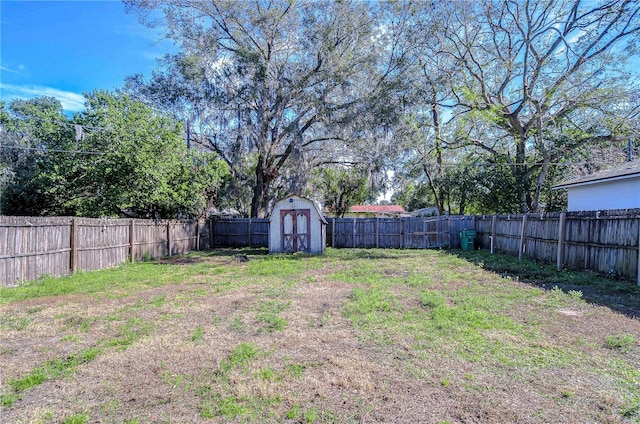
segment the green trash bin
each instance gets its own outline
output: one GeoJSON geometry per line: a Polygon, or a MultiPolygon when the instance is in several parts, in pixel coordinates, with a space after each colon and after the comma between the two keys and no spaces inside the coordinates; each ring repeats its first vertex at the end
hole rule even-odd
{"type": "Polygon", "coordinates": [[[460,241],[462,250],[468,251],[469,250],[474,250],[476,233],[476,230],[461,230],[459,234],[460,236],[460,241]]]}

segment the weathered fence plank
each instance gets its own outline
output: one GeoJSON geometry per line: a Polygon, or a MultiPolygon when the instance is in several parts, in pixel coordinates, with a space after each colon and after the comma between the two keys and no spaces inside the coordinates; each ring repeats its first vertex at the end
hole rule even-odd
{"type": "Polygon", "coordinates": [[[478,233],[481,247],[490,249],[492,235],[494,251],[555,263],[558,269],[565,267],[592,270],[602,274],[617,276],[637,281],[640,286],[640,209],[618,211],[568,212],[542,215],[538,214],[516,215],[478,217],[478,233]],[[490,230],[488,225],[489,221],[495,221],[490,230]],[[524,221],[527,228],[521,227],[524,221]]]}
{"type": "Polygon", "coordinates": [[[269,219],[263,218],[259,219],[241,218],[234,218],[230,219],[212,219],[210,222],[211,242],[211,246],[242,247],[248,246],[259,247],[268,247],[269,225],[269,219]]]}
{"type": "Polygon", "coordinates": [[[71,218],[63,217],[10,217],[0,216],[0,285],[11,286],[23,281],[36,279],[45,274],[56,276],[60,276],[69,272],[71,261],[71,218]]]}
{"type": "Polygon", "coordinates": [[[60,276],[79,271],[87,271],[113,267],[130,260],[167,256],[170,252],[174,254],[183,254],[195,249],[200,245],[199,236],[207,231],[199,231],[204,224],[198,221],[163,221],[116,219],[103,219],[60,217],[12,217],[0,216],[0,285],[11,286],[47,275],[60,276]]]}
{"type": "Polygon", "coordinates": [[[457,239],[459,247],[459,238],[454,238],[452,233],[458,231],[462,225],[470,225],[471,217],[455,217],[443,216],[441,217],[419,218],[327,218],[329,224],[327,228],[327,239],[332,247],[342,248],[439,248],[452,246],[452,241],[457,239]]]}

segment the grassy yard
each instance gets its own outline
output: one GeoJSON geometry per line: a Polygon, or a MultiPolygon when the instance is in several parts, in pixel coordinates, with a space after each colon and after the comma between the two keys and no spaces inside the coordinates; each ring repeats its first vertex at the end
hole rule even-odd
{"type": "Polygon", "coordinates": [[[595,423],[640,422],[640,293],[633,283],[608,280],[587,273],[557,272],[551,267],[481,252],[389,250],[329,250],[324,256],[269,256],[262,250],[197,252],[178,258],[124,265],[115,269],[41,280],[18,288],[0,290],[1,378],[0,421],[9,423],[131,423],[260,422],[323,423],[376,422],[429,423],[595,423]],[[234,254],[248,254],[249,262],[235,261],[234,254]]]}

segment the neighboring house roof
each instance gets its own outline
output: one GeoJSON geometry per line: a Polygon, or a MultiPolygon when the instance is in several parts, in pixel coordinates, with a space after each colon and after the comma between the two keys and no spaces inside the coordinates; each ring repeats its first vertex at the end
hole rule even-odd
{"type": "Polygon", "coordinates": [[[428,207],[415,210],[410,212],[410,215],[415,217],[428,216],[439,215],[439,210],[437,206],[431,206],[433,207],[428,207]]]}
{"type": "Polygon", "coordinates": [[[555,189],[566,188],[579,185],[588,184],[610,180],[626,179],[627,178],[640,177],[640,159],[636,159],[611,168],[563,182],[553,187],[555,189]]]}
{"type": "Polygon", "coordinates": [[[213,209],[208,209],[207,212],[209,216],[214,216],[223,218],[236,217],[242,217],[242,213],[236,209],[234,208],[229,208],[221,210],[215,209],[217,208],[211,208],[213,209]]]}
{"type": "Polygon", "coordinates": [[[406,213],[403,207],[399,205],[354,205],[349,208],[349,213],[376,213],[393,214],[397,214],[406,213]]]}

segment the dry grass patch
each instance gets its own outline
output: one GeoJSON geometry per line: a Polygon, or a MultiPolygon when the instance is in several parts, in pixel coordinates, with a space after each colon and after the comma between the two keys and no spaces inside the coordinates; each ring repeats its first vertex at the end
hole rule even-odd
{"type": "Polygon", "coordinates": [[[145,423],[166,422],[456,422],[518,423],[569,422],[638,422],[640,418],[640,322],[609,307],[587,302],[575,291],[548,290],[490,272],[464,259],[435,251],[331,250],[321,257],[264,256],[250,251],[247,264],[232,260],[237,251],[203,253],[55,280],[52,285],[70,283],[77,291],[60,293],[60,288],[39,287],[37,297],[12,292],[15,300],[1,304],[3,381],[1,388],[3,421],[20,423],[83,422],[145,423]],[[41,369],[45,378],[35,384],[16,384],[41,369]],[[120,281],[113,289],[108,283],[110,275],[120,281]]]}

